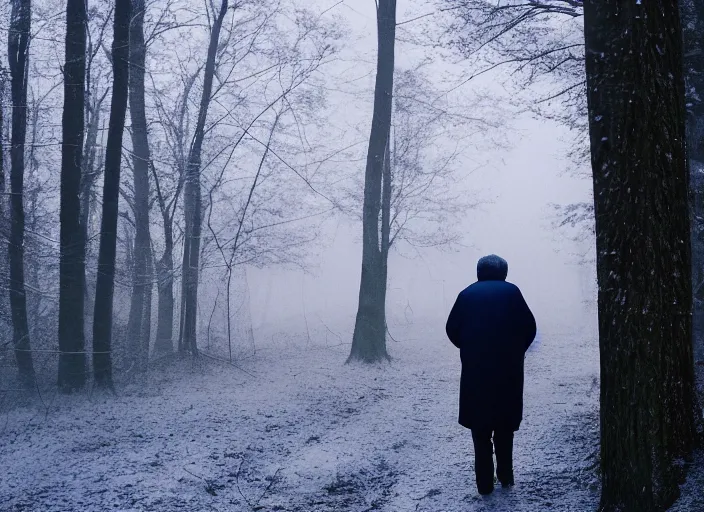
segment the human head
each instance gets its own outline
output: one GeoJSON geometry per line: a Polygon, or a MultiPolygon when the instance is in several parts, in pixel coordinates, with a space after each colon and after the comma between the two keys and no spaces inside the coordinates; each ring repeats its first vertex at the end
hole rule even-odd
{"type": "Polygon", "coordinates": [[[508,264],[506,260],[494,254],[493,254],[480,258],[477,264],[477,279],[480,281],[492,280],[503,281],[506,279],[508,271],[508,264]]]}

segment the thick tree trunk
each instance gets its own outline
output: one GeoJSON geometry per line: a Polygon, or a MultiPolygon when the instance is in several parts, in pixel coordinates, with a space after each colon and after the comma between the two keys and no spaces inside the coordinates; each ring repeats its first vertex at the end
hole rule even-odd
{"type": "Polygon", "coordinates": [[[684,38],[684,53],[687,109],[687,150],[689,159],[692,209],[692,263],[694,292],[693,319],[693,340],[698,382],[700,389],[704,389],[704,174],[704,40],[701,36],[704,32],[704,0],[686,0],[681,3],[681,8],[684,38]]]}
{"type": "Polygon", "coordinates": [[[84,0],[67,0],[66,16],[67,26],[65,42],[64,94],[61,177],[60,222],[60,285],[59,308],[59,347],[61,352],[59,357],[58,384],[60,390],[66,394],[80,389],[85,385],[86,371],[86,361],[84,347],[84,294],[85,244],[80,223],[80,195],[84,125],[84,105],[86,66],[86,5],[84,0]]]}
{"type": "Polygon", "coordinates": [[[25,223],[24,200],[24,178],[25,164],[24,160],[27,120],[27,92],[28,58],[31,18],[31,0],[13,0],[10,29],[8,39],[8,53],[11,77],[12,112],[10,186],[11,192],[10,207],[11,225],[9,241],[10,303],[13,331],[13,340],[20,378],[25,386],[30,387],[34,384],[34,372],[28,325],[24,267],[24,241],[25,223]]]}
{"type": "Polygon", "coordinates": [[[681,28],[676,0],[657,0],[639,3],[629,0],[585,1],[586,64],[596,223],[600,350],[601,358],[601,454],[602,484],[601,511],[637,510],[644,512],[665,510],[678,496],[678,475],[673,460],[690,454],[695,440],[693,365],[691,337],[691,257],[688,200],[688,172],[685,148],[685,112],[681,28]]]}
{"type": "Polygon", "coordinates": [[[386,279],[385,262],[380,245],[380,235],[379,216],[382,198],[382,175],[391,122],[394,69],[394,58],[396,15],[396,0],[380,0],[377,8],[378,54],[373,117],[367,157],[363,206],[363,247],[359,302],[351,351],[348,361],[353,360],[372,362],[387,359],[385,311],[386,279]]]}
{"type": "Polygon", "coordinates": [[[200,243],[202,223],[201,188],[200,179],[201,153],[205,132],[205,124],[211,99],[213,79],[216,65],[215,61],[219,42],[219,37],[223,21],[228,9],[228,0],[222,0],[220,10],[212,26],[204,74],[204,82],[197,122],[187,164],[184,194],[185,227],[182,285],[180,350],[197,355],[197,341],[196,336],[200,243]]]}
{"type": "Polygon", "coordinates": [[[145,65],[146,49],[143,30],[145,5],[143,0],[132,0],[134,13],[130,29],[130,74],[129,83],[130,113],[132,125],[131,131],[133,150],[135,227],[133,281],[127,336],[128,343],[133,347],[133,352],[141,365],[146,364],[149,354],[151,315],[151,297],[153,286],[151,240],[149,225],[149,203],[150,197],[149,168],[150,152],[149,148],[145,102],[145,65]]]}
{"type": "Polygon", "coordinates": [[[95,383],[99,386],[112,388],[112,375],[111,342],[114,282],[121,158],[122,152],[122,143],[128,99],[129,49],[129,31],[131,0],[116,0],[114,16],[114,37],[112,47],[113,81],[112,97],[105,162],[102,215],[93,329],[93,361],[95,383]]]}

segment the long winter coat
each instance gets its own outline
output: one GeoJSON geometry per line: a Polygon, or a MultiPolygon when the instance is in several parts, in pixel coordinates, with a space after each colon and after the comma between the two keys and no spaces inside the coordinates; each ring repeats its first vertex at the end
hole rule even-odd
{"type": "Polygon", "coordinates": [[[500,262],[496,266],[496,260],[478,264],[478,281],[460,293],[450,313],[446,327],[447,334],[452,343],[460,349],[462,368],[460,390],[459,423],[469,429],[481,428],[518,430],[522,419],[525,352],[533,341],[536,333],[535,319],[517,286],[506,281],[507,263],[499,258],[500,262]]]}

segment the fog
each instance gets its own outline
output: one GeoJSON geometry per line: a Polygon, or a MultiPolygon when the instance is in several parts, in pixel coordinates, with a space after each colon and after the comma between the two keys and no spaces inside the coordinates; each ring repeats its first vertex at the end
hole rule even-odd
{"type": "MultiPolygon", "coordinates": [[[[495,155],[487,154],[488,164],[466,179],[466,187],[481,189],[493,201],[467,213],[460,221],[467,246],[453,251],[423,250],[413,257],[391,253],[387,314],[398,323],[407,317],[409,304],[416,321],[422,319],[436,324],[444,321],[458,292],[476,279],[476,260],[483,255],[496,253],[509,261],[509,280],[520,286],[536,315],[539,324],[553,318],[582,318],[594,310],[585,310],[584,300],[594,300],[592,282],[594,270],[591,264],[581,264],[575,254],[585,249],[554,228],[555,214],[550,205],[590,200],[591,182],[565,172],[571,163],[565,157],[564,129],[547,121],[525,118],[515,124],[511,134],[515,142],[511,150],[495,155]]],[[[327,233],[332,239],[309,274],[301,271],[278,269],[248,270],[250,301],[255,339],[263,339],[274,329],[305,336],[305,314],[311,323],[318,316],[347,339],[351,339],[358,297],[361,257],[361,225],[340,219],[330,222],[327,233]]]]}
{"type": "MultiPolygon", "coordinates": [[[[594,248],[571,239],[568,232],[556,228],[557,217],[551,205],[591,201],[591,181],[584,178],[588,161],[581,168],[566,156],[574,139],[563,125],[523,112],[509,102],[511,93],[503,85],[511,80],[508,71],[501,69],[454,88],[466,75],[466,63],[435,59],[428,65],[438,79],[438,90],[451,90],[454,103],[471,102],[476,95],[491,95],[495,109],[486,111],[491,116],[506,116],[500,127],[488,133],[479,131],[463,140],[459,167],[463,177],[460,187],[483,203],[457,219],[464,247],[417,250],[406,245],[391,253],[387,306],[388,324],[426,323],[440,329],[458,292],[476,279],[476,259],[494,252],[509,261],[509,280],[521,287],[541,326],[555,319],[577,323],[594,320],[595,310],[586,306],[595,301],[595,273],[591,257],[586,263],[578,255],[591,256],[594,248]]],[[[306,271],[283,269],[247,269],[252,327],[257,345],[271,340],[277,332],[308,339],[310,330],[325,325],[347,342],[351,341],[359,289],[361,254],[361,223],[339,216],[325,223],[324,234],[306,271]]],[[[340,83],[351,83],[331,93],[335,126],[362,126],[344,135],[356,141],[368,139],[376,48],[374,2],[347,2],[318,2],[322,5],[334,5],[335,13],[343,18],[354,40],[335,67],[340,83]]],[[[397,54],[397,66],[413,66],[432,57],[437,50],[425,50],[400,42],[397,54]]],[[[415,2],[399,2],[399,20],[410,19],[431,9],[415,2]]],[[[363,160],[357,163],[358,173],[363,173],[363,160]]]]}

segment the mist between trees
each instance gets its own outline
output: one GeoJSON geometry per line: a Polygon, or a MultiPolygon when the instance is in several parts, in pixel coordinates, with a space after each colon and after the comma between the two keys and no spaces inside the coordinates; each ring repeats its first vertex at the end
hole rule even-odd
{"type": "MultiPolygon", "coordinates": [[[[208,353],[232,361],[254,349],[244,283],[245,268],[283,265],[307,269],[321,235],[321,223],[331,215],[359,219],[365,186],[356,167],[365,150],[363,119],[348,121],[332,118],[341,93],[364,102],[365,87],[336,82],[348,60],[352,36],[339,5],[308,7],[292,1],[249,1],[217,2],[196,8],[188,2],[169,1],[131,2],[129,15],[117,11],[119,3],[69,4],[66,12],[62,2],[15,2],[5,7],[8,24],[2,27],[18,64],[3,68],[3,114],[11,113],[20,131],[11,131],[9,121],[4,124],[5,147],[17,148],[14,161],[6,151],[3,168],[14,168],[16,205],[2,204],[16,216],[5,221],[9,262],[3,275],[16,318],[3,314],[3,319],[18,330],[2,344],[8,359],[13,345],[22,381],[29,387],[58,373],[59,387],[66,392],[83,388],[91,372],[109,388],[114,375],[143,371],[148,361],[178,353],[208,353]],[[123,140],[117,139],[121,123],[117,105],[126,84],[128,97],[123,140]],[[122,151],[118,155],[108,139],[111,128],[122,151]],[[128,30],[128,54],[122,53],[125,22],[128,30]],[[90,369],[90,354],[106,360],[90,369]],[[120,67],[126,59],[129,63],[129,80],[120,67]],[[66,66],[58,50],[66,41],[66,66]]],[[[464,197],[452,188],[462,179],[461,156],[474,133],[501,126],[503,112],[488,110],[488,98],[476,94],[471,115],[432,81],[427,60],[396,67],[390,143],[387,153],[386,248],[452,246],[462,239],[449,219],[481,202],[478,197],[464,197]]]]}
{"type": "Polygon", "coordinates": [[[704,4],[697,0],[605,3],[572,0],[534,1],[436,0],[397,10],[397,0],[377,0],[375,23],[378,47],[374,63],[355,54],[355,34],[346,17],[354,2],[275,0],[125,0],[103,1],[13,0],[0,6],[0,33],[7,44],[0,57],[0,234],[4,242],[0,248],[0,384],[8,390],[69,394],[92,388],[109,390],[175,358],[208,358],[239,365],[257,352],[249,308],[248,269],[283,267],[310,270],[333,217],[361,224],[362,262],[358,307],[348,360],[370,363],[388,360],[387,294],[391,253],[455,248],[469,242],[454,221],[489,201],[479,193],[470,195],[473,148],[502,150],[510,145],[510,119],[526,112],[565,124],[573,134],[568,172],[594,181],[595,201],[554,205],[557,232],[578,242],[580,263],[598,268],[602,373],[602,511],[638,504],[638,510],[661,510],[676,500],[679,473],[672,460],[690,455],[697,439],[694,359],[702,359],[703,286],[701,202],[703,52],[697,35],[704,20],[704,4]],[[674,282],[666,298],[628,269],[674,282]],[[640,429],[646,433],[627,455],[610,448],[640,429]],[[670,319],[634,330],[636,309],[670,319]],[[666,212],[656,223],[640,224],[635,212],[647,207],[666,212]],[[511,98],[498,103],[486,80],[499,80],[511,98]],[[622,197],[634,188],[647,205],[622,197]],[[616,224],[615,218],[631,218],[635,231],[616,224]],[[653,116],[641,122],[634,101],[653,116]],[[658,258],[637,260],[628,247],[658,258]],[[644,363],[657,352],[660,371],[644,363]],[[655,45],[663,60],[640,51],[655,45]],[[660,388],[668,390],[672,399],[657,401],[660,388]],[[619,136],[635,145],[608,145],[619,136]],[[629,356],[644,366],[628,367],[629,356]],[[638,79],[629,92],[623,84],[638,79]]]}

